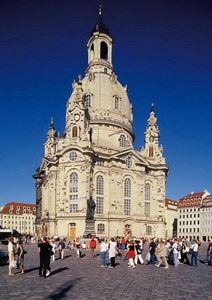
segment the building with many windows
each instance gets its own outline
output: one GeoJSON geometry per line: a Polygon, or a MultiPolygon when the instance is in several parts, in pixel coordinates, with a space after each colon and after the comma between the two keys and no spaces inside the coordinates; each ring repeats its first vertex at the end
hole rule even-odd
{"type": "Polygon", "coordinates": [[[0,227],[1,225],[3,229],[4,228],[14,229],[21,233],[34,234],[35,234],[35,227],[36,209],[36,205],[32,204],[19,203],[9,202],[11,203],[7,203],[4,207],[3,206],[0,212],[0,227]]]}
{"type": "Polygon", "coordinates": [[[210,194],[206,191],[204,192],[196,193],[192,193],[187,195],[179,200],[178,209],[178,237],[181,238],[183,237],[189,239],[189,240],[194,239],[198,239],[198,241],[201,237],[200,228],[200,207],[202,206],[203,200],[210,194]]]}
{"type": "Polygon", "coordinates": [[[177,237],[177,228],[178,210],[178,201],[173,200],[165,198],[165,214],[166,232],[165,237],[168,238],[177,237]]]}
{"type": "Polygon", "coordinates": [[[209,195],[204,198],[201,206],[199,210],[200,214],[200,236],[202,241],[207,241],[211,239],[212,239],[212,195],[209,195]]]}
{"type": "Polygon", "coordinates": [[[52,118],[44,148],[44,156],[41,164],[33,176],[36,181],[36,202],[38,206],[36,224],[38,235],[49,235],[68,236],[72,238],[83,235],[85,228],[87,201],[91,195],[96,204],[95,213],[95,231],[97,235],[104,236],[125,235],[126,231],[138,236],[165,236],[165,222],[164,218],[166,179],[168,171],[163,154],[163,148],[159,144],[160,135],[153,105],[150,112],[145,133],[145,144],[138,152],[132,147],[135,136],[133,130],[133,109],[128,97],[128,88],[120,84],[115,73],[112,62],[112,52],[113,42],[109,30],[102,22],[102,17],[100,11],[98,22],[94,27],[87,44],[88,54],[88,64],[84,77],[78,75],[78,80],[72,83],[73,91],[66,105],[66,117],[64,133],[62,137],[58,136],[52,118]]]}

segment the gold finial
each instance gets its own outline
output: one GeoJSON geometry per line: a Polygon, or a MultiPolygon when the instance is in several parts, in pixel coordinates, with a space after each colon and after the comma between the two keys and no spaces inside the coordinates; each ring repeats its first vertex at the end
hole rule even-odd
{"type": "Polygon", "coordinates": [[[99,16],[103,15],[102,14],[102,5],[100,5],[99,10],[99,16]]]}

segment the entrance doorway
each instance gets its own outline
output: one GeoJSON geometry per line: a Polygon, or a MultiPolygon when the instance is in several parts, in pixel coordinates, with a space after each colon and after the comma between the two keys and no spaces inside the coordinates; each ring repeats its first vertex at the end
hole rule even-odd
{"type": "Polygon", "coordinates": [[[70,223],[69,232],[69,236],[71,240],[74,240],[76,237],[76,223],[70,223]]]}
{"type": "Polygon", "coordinates": [[[130,224],[126,224],[125,227],[125,235],[126,239],[130,239],[128,238],[132,237],[132,233],[131,226],[130,224]]]}

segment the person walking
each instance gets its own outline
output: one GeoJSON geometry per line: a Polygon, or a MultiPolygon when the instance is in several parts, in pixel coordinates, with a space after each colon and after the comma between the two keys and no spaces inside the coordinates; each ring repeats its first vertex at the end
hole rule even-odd
{"type": "Polygon", "coordinates": [[[95,252],[94,254],[96,247],[97,244],[95,239],[93,238],[95,237],[92,237],[89,245],[91,253],[91,256],[94,257],[95,257],[95,252]]]}
{"type": "Polygon", "coordinates": [[[135,268],[134,259],[136,255],[136,251],[135,246],[133,241],[131,240],[128,245],[127,248],[127,254],[129,262],[129,263],[128,267],[135,268]]]}
{"type": "Polygon", "coordinates": [[[108,244],[106,240],[102,239],[101,243],[100,244],[100,248],[101,262],[102,262],[101,267],[107,267],[107,263],[106,256],[108,249],[108,244]]]}
{"type": "Polygon", "coordinates": [[[21,268],[20,269],[20,274],[23,275],[24,273],[24,251],[23,246],[21,242],[22,241],[17,241],[17,256],[18,254],[17,261],[17,267],[21,268]]]}
{"type": "Polygon", "coordinates": [[[148,264],[153,265],[157,264],[156,263],[156,260],[155,253],[157,245],[156,244],[154,241],[154,239],[151,239],[150,242],[149,246],[150,260],[148,264]]]}
{"type": "Polygon", "coordinates": [[[40,260],[39,275],[40,277],[44,277],[44,278],[49,276],[50,274],[50,259],[52,248],[52,247],[49,243],[46,237],[44,237],[43,240],[38,245],[39,250],[40,254],[40,260]]]}
{"type": "Polygon", "coordinates": [[[188,263],[186,264],[190,265],[190,262],[187,255],[188,255],[189,251],[189,249],[186,243],[186,241],[182,241],[182,254],[181,261],[183,264],[185,259],[186,262],[184,263],[188,263]]]}
{"type": "Polygon", "coordinates": [[[64,258],[64,254],[65,244],[63,240],[60,240],[59,245],[58,243],[59,253],[59,258],[63,260],[64,258]]]}
{"type": "Polygon", "coordinates": [[[138,240],[135,241],[135,246],[136,254],[134,262],[136,266],[138,262],[139,260],[141,264],[144,264],[144,261],[142,257],[143,247],[140,241],[138,240]]]}
{"type": "Polygon", "coordinates": [[[174,266],[177,267],[178,267],[179,262],[178,259],[178,243],[177,239],[174,239],[174,242],[172,246],[173,254],[173,258],[174,266]]]}
{"type": "Polygon", "coordinates": [[[13,237],[10,237],[8,241],[8,247],[9,263],[9,270],[8,275],[10,276],[14,276],[15,274],[13,272],[13,267],[14,267],[13,263],[15,260],[15,252],[13,242],[13,237]]]}
{"type": "Polygon", "coordinates": [[[192,251],[191,260],[191,264],[189,265],[193,266],[194,263],[194,266],[197,266],[198,248],[199,246],[197,241],[196,241],[194,238],[193,243],[190,248],[192,251]]]}
{"type": "Polygon", "coordinates": [[[53,253],[51,257],[52,257],[52,258],[53,263],[55,260],[55,255],[57,247],[57,246],[54,239],[51,241],[52,251],[53,253]]]}
{"type": "Polygon", "coordinates": [[[109,243],[109,252],[110,264],[109,268],[114,268],[115,266],[115,259],[117,248],[117,244],[114,238],[111,238],[110,242],[109,243]]]}
{"type": "Polygon", "coordinates": [[[154,265],[157,267],[161,267],[160,266],[162,263],[166,266],[163,268],[168,269],[167,256],[167,249],[165,241],[162,241],[159,249],[158,252],[161,255],[158,255],[159,259],[159,260],[158,264],[154,265]]]}

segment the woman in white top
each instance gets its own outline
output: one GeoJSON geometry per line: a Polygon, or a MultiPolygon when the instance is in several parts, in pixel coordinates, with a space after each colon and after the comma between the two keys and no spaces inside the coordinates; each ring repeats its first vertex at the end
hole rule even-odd
{"type": "Polygon", "coordinates": [[[198,244],[196,240],[193,240],[193,243],[190,248],[192,252],[191,261],[191,266],[193,266],[193,263],[194,261],[194,265],[197,266],[198,249],[198,244]]]}
{"type": "Polygon", "coordinates": [[[111,238],[111,239],[109,243],[109,252],[110,264],[109,268],[114,268],[115,266],[115,259],[117,247],[117,243],[116,243],[114,238],[111,238]]]}
{"type": "Polygon", "coordinates": [[[108,245],[107,240],[106,242],[103,238],[100,244],[100,252],[102,263],[101,267],[107,267],[107,263],[106,256],[108,249],[108,245]]]}
{"type": "Polygon", "coordinates": [[[13,266],[12,264],[15,259],[15,254],[13,242],[13,237],[10,237],[8,243],[8,247],[9,263],[9,272],[8,274],[9,276],[13,276],[14,275],[13,270],[13,266]]]}

